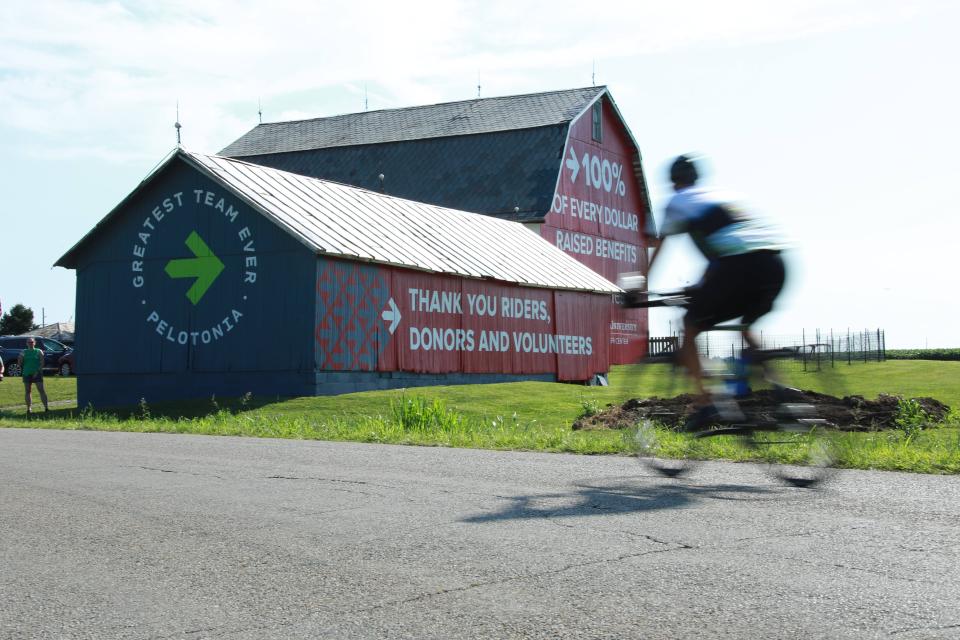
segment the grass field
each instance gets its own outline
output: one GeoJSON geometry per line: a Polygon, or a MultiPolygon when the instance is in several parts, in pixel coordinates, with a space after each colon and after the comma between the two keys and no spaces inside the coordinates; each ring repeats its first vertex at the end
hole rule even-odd
{"type": "MultiPolygon", "coordinates": [[[[49,416],[27,422],[23,414],[23,386],[18,378],[7,378],[0,386],[0,426],[188,433],[360,441],[425,445],[591,453],[628,453],[633,449],[627,434],[616,432],[575,432],[569,427],[579,415],[636,397],[674,395],[687,389],[682,380],[671,375],[666,365],[614,367],[608,388],[534,382],[438,387],[360,393],[329,397],[222,399],[147,405],[109,414],[78,411],[75,401],[75,378],[47,378],[47,390],[51,401],[74,402],[53,408],[49,416]]],[[[881,393],[911,396],[931,396],[955,408],[960,406],[960,362],[904,360],[827,368],[820,372],[787,374],[791,385],[835,395],[862,395],[872,398],[881,393]]],[[[836,439],[842,455],[838,465],[848,467],[960,473],[960,421],[955,410],[947,424],[910,434],[900,431],[871,434],[844,434],[836,439]]],[[[721,438],[693,442],[687,435],[666,432],[660,456],[756,460],[756,452],[737,449],[734,442],[721,438]]],[[[798,448],[778,454],[785,460],[796,458],[798,448]]]]}
{"type": "MultiPolygon", "coordinates": [[[[76,407],[76,378],[72,377],[64,378],[57,376],[45,376],[44,385],[50,402],[63,403],[69,402],[69,407],[76,407]]],[[[25,404],[24,393],[24,386],[20,377],[5,377],[0,384],[0,409],[6,407],[21,406],[25,404]]],[[[39,395],[34,389],[33,400],[41,410],[43,405],[39,403],[39,395]]]]}

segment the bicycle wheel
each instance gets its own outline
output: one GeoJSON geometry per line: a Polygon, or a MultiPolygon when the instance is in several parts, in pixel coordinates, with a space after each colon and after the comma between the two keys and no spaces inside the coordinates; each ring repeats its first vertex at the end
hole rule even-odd
{"type": "Polygon", "coordinates": [[[795,423],[778,424],[776,430],[757,431],[743,437],[747,445],[758,450],[773,447],[780,447],[777,458],[793,458],[791,463],[773,462],[768,463],[768,473],[788,485],[800,488],[812,488],[825,482],[834,474],[837,457],[833,441],[828,432],[826,424],[799,421],[795,423]]]}
{"type": "Polygon", "coordinates": [[[639,462],[649,469],[665,477],[674,478],[685,475],[695,466],[694,462],[688,459],[676,459],[662,458],[657,455],[660,451],[660,437],[656,423],[648,419],[643,419],[637,425],[633,432],[628,435],[630,445],[639,462]]]}

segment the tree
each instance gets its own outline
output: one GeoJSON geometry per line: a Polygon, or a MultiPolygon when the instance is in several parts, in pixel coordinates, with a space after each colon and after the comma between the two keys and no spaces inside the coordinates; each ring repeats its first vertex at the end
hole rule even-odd
{"type": "Polygon", "coordinates": [[[20,304],[16,304],[6,313],[0,319],[0,335],[18,335],[32,330],[39,327],[33,323],[34,317],[34,312],[30,308],[20,304]]]}

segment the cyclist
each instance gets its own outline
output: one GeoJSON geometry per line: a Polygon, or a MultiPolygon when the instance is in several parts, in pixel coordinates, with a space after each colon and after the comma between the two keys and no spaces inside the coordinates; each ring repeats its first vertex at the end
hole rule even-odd
{"type": "Polygon", "coordinates": [[[714,406],[704,387],[703,374],[695,342],[700,333],[721,322],[741,318],[743,339],[751,349],[759,349],[760,345],[750,328],[753,323],[770,311],[784,284],[785,268],[780,253],[784,246],[769,228],[743,212],[727,197],[716,191],[697,186],[699,173],[693,159],[682,154],[672,163],[669,173],[675,192],[667,205],[659,237],[653,241],[654,248],[648,267],[648,274],[653,268],[663,242],[667,237],[686,233],[709,262],[700,281],[688,290],[690,298],[684,318],[684,338],[678,356],[691,378],[698,394],[698,410],[687,424],[688,429],[698,428],[711,419],[732,420],[741,419],[740,415],[727,415],[731,411],[738,413],[739,409],[714,406]]]}

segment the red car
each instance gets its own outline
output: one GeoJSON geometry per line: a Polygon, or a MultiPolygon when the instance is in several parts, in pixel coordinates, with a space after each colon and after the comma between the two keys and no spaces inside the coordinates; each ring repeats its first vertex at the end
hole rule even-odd
{"type": "Polygon", "coordinates": [[[74,356],[75,350],[71,348],[59,358],[58,365],[58,371],[61,376],[69,376],[75,374],[74,356]]]}

